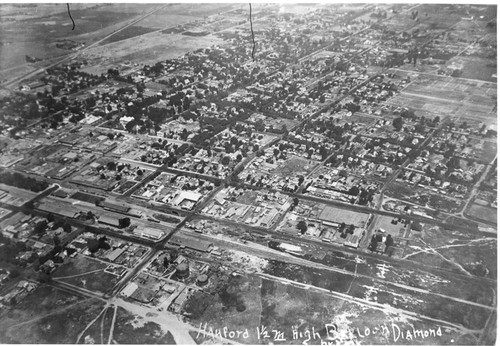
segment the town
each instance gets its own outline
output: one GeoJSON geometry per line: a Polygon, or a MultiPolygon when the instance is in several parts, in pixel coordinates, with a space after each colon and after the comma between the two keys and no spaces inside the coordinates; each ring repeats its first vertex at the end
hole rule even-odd
{"type": "Polygon", "coordinates": [[[0,67],[0,339],[1,343],[264,344],[326,344],[493,345],[496,341],[497,254],[497,55],[496,5],[390,3],[254,4],[241,3],[65,4],[21,4],[2,4],[0,67]]]}

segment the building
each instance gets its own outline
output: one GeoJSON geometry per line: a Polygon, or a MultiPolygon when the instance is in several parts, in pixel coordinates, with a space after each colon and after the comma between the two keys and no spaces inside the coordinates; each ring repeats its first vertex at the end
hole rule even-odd
{"type": "Polygon", "coordinates": [[[124,214],[128,214],[128,213],[131,208],[127,206],[118,204],[111,203],[106,201],[103,202],[99,205],[106,210],[108,210],[124,214]]]}
{"type": "Polygon", "coordinates": [[[184,201],[188,201],[193,203],[194,204],[198,202],[201,198],[202,194],[192,191],[181,191],[179,194],[172,202],[173,205],[177,206],[181,205],[184,201]]]}
{"type": "Polygon", "coordinates": [[[138,285],[136,283],[132,282],[130,282],[120,293],[122,296],[129,297],[138,289],[138,285]]]}
{"type": "Polygon", "coordinates": [[[157,240],[161,239],[164,235],[165,233],[162,231],[154,229],[146,228],[137,228],[133,231],[133,235],[145,238],[153,239],[157,240]]]}
{"type": "Polygon", "coordinates": [[[116,227],[118,227],[120,226],[119,219],[115,217],[107,215],[101,215],[99,218],[99,223],[116,227]]]}
{"type": "Polygon", "coordinates": [[[113,262],[124,253],[126,249],[124,248],[118,248],[107,254],[106,258],[112,262],[113,262]]]}
{"type": "Polygon", "coordinates": [[[198,239],[184,235],[180,234],[176,234],[170,239],[169,243],[176,246],[183,247],[191,249],[202,252],[210,252],[213,248],[213,243],[204,240],[198,239]]]}

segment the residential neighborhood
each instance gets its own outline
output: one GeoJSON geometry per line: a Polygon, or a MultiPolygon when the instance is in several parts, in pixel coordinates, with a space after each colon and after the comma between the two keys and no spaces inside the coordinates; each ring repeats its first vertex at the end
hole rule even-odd
{"type": "Polygon", "coordinates": [[[487,345],[496,344],[497,245],[497,4],[451,3],[184,3],[136,3],[0,4],[0,73],[0,341],[4,343],[188,344],[487,345]]]}

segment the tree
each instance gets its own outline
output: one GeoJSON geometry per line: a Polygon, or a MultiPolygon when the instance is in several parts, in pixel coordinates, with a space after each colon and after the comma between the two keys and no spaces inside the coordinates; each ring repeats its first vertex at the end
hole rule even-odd
{"type": "Polygon", "coordinates": [[[130,226],[131,222],[130,218],[127,217],[119,219],[119,228],[125,228],[129,226],[130,226]]]}
{"type": "Polygon", "coordinates": [[[421,232],[422,230],[422,226],[419,222],[413,221],[411,225],[411,229],[417,231],[421,232]]]}
{"type": "Polygon", "coordinates": [[[387,253],[390,247],[392,247],[394,245],[394,241],[391,235],[389,234],[386,239],[385,243],[386,247],[385,252],[387,253]]]}
{"type": "Polygon", "coordinates": [[[293,205],[296,206],[299,204],[299,200],[296,196],[293,200],[293,205]]]}
{"type": "Polygon", "coordinates": [[[111,248],[109,244],[105,242],[107,241],[107,240],[106,236],[102,236],[104,237],[99,238],[98,242],[99,244],[99,248],[101,248],[105,250],[109,250],[111,248]]]}
{"type": "Polygon", "coordinates": [[[87,242],[87,247],[90,253],[94,253],[98,251],[99,249],[99,241],[95,239],[88,239],[87,242]]]}
{"type": "Polygon", "coordinates": [[[116,165],[117,166],[115,162],[113,161],[109,161],[111,162],[108,162],[106,166],[108,170],[113,171],[117,170],[116,169],[116,165]]]}
{"type": "Polygon", "coordinates": [[[378,245],[378,241],[376,235],[373,235],[371,239],[370,245],[369,246],[369,250],[373,252],[374,251],[376,250],[378,245]]]}
{"type": "Polygon", "coordinates": [[[43,221],[39,221],[36,225],[35,223],[34,232],[36,234],[43,234],[45,231],[47,227],[48,223],[46,220],[41,220],[43,221]]]}
{"type": "Polygon", "coordinates": [[[47,216],[47,220],[48,222],[52,222],[56,219],[55,218],[53,213],[49,213],[47,216]]]}
{"type": "Polygon", "coordinates": [[[222,164],[226,166],[230,163],[230,157],[228,156],[224,156],[221,161],[222,164]]]}
{"type": "Polygon", "coordinates": [[[168,267],[170,263],[169,256],[165,256],[163,260],[163,265],[166,269],[168,267]]]}
{"type": "Polygon", "coordinates": [[[303,234],[306,232],[308,227],[307,226],[306,222],[303,220],[302,220],[298,222],[297,226],[296,226],[299,231],[300,231],[302,235],[303,234]]]}
{"type": "Polygon", "coordinates": [[[358,195],[360,191],[358,187],[356,186],[352,186],[348,192],[351,195],[356,196],[358,195]]]}
{"type": "Polygon", "coordinates": [[[401,130],[403,126],[403,118],[401,117],[399,117],[394,119],[392,124],[396,131],[401,131],[401,130]]]}
{"type": "Polygon", "coordinates": [[[62,243],[61,242],[60,238],[56,235],[54,235],[53,238],[54,246],[58,246],[62,243]]]}
{"type": "Polygon", "coordinates": [[[63,231],[67,233],[70,233],[72,230],[72,228],[70,224],[66,223],[63,226],[63,231]]]}
{"type": "Polygon", "coordinates": [[[460,158],[453,156],[446,164],[447,167],[449,171],[453,171],[453,170],[461,168],[460,167],[460,158]]]}

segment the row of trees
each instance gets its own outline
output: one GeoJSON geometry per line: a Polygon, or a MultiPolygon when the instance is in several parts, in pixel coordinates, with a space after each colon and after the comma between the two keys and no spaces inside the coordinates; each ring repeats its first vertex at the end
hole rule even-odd
{"type": "Polygon", "coordinates": [[[0,182],[1,182],[7,185],[13,186],[24,189],[30,190],[34,192],[39,192],[44,190],[49,187],[49,183],[43,180],[39,180],[29,177],[23,175],[23,174],[16,172],[13,173],[5,171],[0,173],[0,182]]]}

